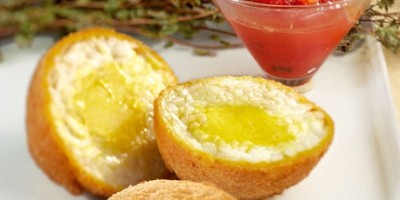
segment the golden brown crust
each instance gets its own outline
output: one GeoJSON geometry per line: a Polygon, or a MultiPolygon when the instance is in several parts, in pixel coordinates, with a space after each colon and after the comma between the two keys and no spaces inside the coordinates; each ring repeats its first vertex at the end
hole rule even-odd
{"type": "MultiPolygon", "coordinates": [[[[172,134],[167,121],[163,120],[160,114],[162,110],[161,102],[162,94],[154,101],[155,117],[154,122],[155,126],[156,140],[163,158],[168,169],[177,175],[180,179],[201,182],[210,182],[240,199],[256,199],[265,198],[280,193],[285,189],[294,185],[306,177],[324,154],[332,141],[333,135],[333,123],[329,117],[326,122],[332,127],[329,131],[328,136],[316,147],[289,161],[266,164],[262,166],[237,165],[219,160],[195,151],[190,150],[187,145],[182,142],[177,140],[172,134]]],[[[306,100],[301,96],[297,96],[302,101],[306,100]]],[[[199,81],[193,81],[185,84],[192,84],[199,81]]],[[[174,90],[174,86],[169,88],[174,90]]],[[[319,109],[316,105],[314,109],[319,109]]],[[[168,91],[164,89],[163,93],[168,91]]]]}
{"type": "Polygon", "coordinates": [[[111,29],[103,28],[89,28],[76,33],[72,33],[59,41],[46,52],[41,59],[31,80],[27,98],[26,124],[27,128],[27,139],[30,153],[38,166],[55,182],[63,186],[71,193],[76,195],[82,193],[85,189],[94,194],[107,197],[122,189],[109,185],[98,180],[84,172],[81,167],[74,163],[69,159],[63,143],[57,134],[50,111],[50,100],[48,76],[50,71],[54,65],[54,58],[67,46],[76,42],[100,35],[114,37],[132,42],[139,45],[138,54],[150,55],[163,64],[158,70],[171,77],[171,82],[178,82],[172,71],[164,60],[154,51],[140,42],[127,35],[120,34],[111,29]]]}
{"type": "Polygon", "coordinates": [[[224,191],[209,184],[199,183],[189,181],[177,180],[153,180],[138,184],[134,186],[131,186],[112,196],[107,200],[162,200],[166,199],[171,200],[236,200],[233,196],[225,192],[224,191]]]}
{"type": "Polygon", "coordinates": [[[41,61],[32,79],[30,84],[27,102],[27,110],[26,119],[28,144],[30,153],[40,168],[54,181],[63,185],[73,194],[80,194],[84,190],[77,180],[76,177],[64,152],[58,144],[55,138],[55,129],[51,122],[49,107],[49,95],[45,88],[46,88],[46,80],[41,78],[44,76],[44,68],[41,61]]]}

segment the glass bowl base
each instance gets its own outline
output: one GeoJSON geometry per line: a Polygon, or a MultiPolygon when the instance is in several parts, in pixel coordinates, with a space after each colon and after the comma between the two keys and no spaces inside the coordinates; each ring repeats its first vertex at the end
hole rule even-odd
{"type": "Polygon", "coordinates": [[[300,93],[305,93],[310,91],[313,87],[313,81],[311,80],[312,76],[306,78],[296,79],[288,79],[284,78],[276,77],[266,74],[265,77],[268,79],[276,81],[281,83],[287,86],[291,87],[295,90],[300,93]]]}
{"type": "Polygon", "coordinates": [[[288,86],[299,86],[304,84],[311,80],[312,77],[300,78],[299,79],[295,78],[294,79],[290,78],[284,78],[272,76],[268,74],[267,74],[264,76],[268,79],[270,79],[281,83],[288,86]]]}

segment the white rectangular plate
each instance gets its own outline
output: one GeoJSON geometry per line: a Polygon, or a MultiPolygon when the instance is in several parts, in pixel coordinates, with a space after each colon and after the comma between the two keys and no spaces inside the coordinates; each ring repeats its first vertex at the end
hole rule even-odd
{"type": "MultiPolygon", "coordinates": [[[[400,148],[400,134],[395,118],[393,102],[388,87],[388,80],[385,62],[379,45],[370,38],[361,48],[344,56],[331,56],[317,74],[313,80],[314,87],[311,92],[305,93],[307,97],[321,106],[332,116],[335,122],[335,136],[332,146],[317,166],[305,180],[281,194],[272,198],[276,200],[306,199],[311,200],[342,200],[346,199],[357,200],[380,200],[387,199],[392,200],[399,199],[400,179],[400,148]]],[[[31,48],[21,49],[11,41],[3,41],[0,46],[4,54],[4,60],[0,65],[0,199],[15,200],[39,200],[56,199],[60,200],[87,199],[96,199],[90,195],[72,196],[61,187],[51,182],[34,163],[28,154],[25,132],[25,105],[27,90],[32,73],[40,57],[54,41],[49,37],[38,37],[31,48]]],[[[243,48],[218,51],[216,57],[202,57],[193,55],[190,49],[177,46],[171,49],[164,49],[161,44],[152,42],[152,47],[164,57],[174,70],[181,82],[198,78],[221,75],[246,75],[263,76],[262,72],[247,51],[243,48]]]]}

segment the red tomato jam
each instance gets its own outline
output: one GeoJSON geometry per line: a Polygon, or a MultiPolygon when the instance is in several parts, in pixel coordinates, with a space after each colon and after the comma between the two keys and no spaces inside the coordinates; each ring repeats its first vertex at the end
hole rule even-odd
{"type": "MultiPolygon", "coordinates": [[[[358,16],[358,13],[350,10],[356,8],[346,7],[322,10],[314,9],[304,9],[288,8],[282,7],[280,12],[267,10],[262,12],[256,12],[250,9],[237,10],[238,15],[228,20],[235,31],[261,67],[266,72],[269,77],[284,80],[293,80],[293,83],[284,83],[290,85],[298,85],[308,81],[319,68],[337,45],[350,29],[358,16]]],[[[277,2],[283,4],[288,2],[288,0],[251,0],[261,2],[277,2]]],[[[311,0],[293,0],[293,2],[304,4],[309,4],[304,1],[313,1],[311,0]]],[[[232,15],[225,15],[229,18],[232,15]]]]}

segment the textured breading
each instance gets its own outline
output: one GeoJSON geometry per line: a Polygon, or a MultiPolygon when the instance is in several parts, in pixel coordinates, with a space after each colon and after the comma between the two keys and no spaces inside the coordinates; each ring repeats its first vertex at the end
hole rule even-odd
{"type": "Polygon", "coordinates": [[[179,180],[153,180],[138,184],[134,186],[131,186],[125,189],[120,192],[113,195],[107,200],[236,200],[233,196],[227,193],[222,190],[211,185],[210,184],[179,180]]]}

